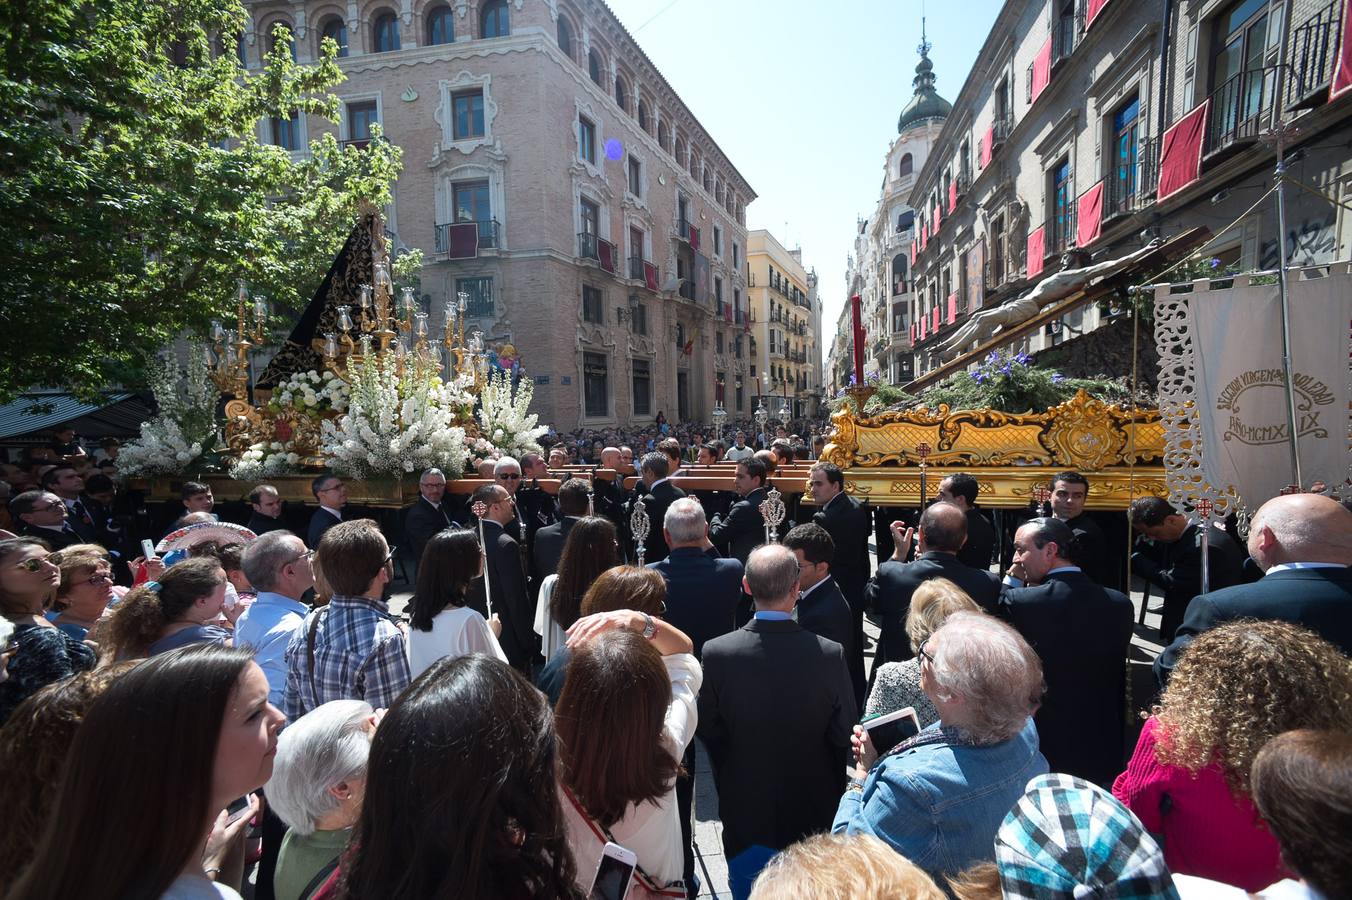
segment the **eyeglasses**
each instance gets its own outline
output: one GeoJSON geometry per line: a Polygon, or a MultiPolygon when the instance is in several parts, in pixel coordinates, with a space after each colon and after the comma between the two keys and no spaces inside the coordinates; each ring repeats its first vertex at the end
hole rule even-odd
{"type": "Polygon", "coordinates": [[[928,661],[932,665],[936,664],[935,658],[925,650],[928,640],[927,638],[917,649],[917,654],[921,659],[923,661],[928,661]]]}
{"type": "Polygon", "coordinates": [[[383,566],[391,561],[394,557],[397,551],[397,546],[391,545],[389,549],[389,553],[387,555],[382,561],[381,565],[383,566]]]}
{"type": "Polygon", "coordinates": [[[32,507],[31,512],[45,512],[60,508],[64,508],[64,503],[60,502],[54,502],[40,506],[36,505],[32,507]]]}
{"type": "Polygon", "coordinates": [[[340,484],[324,488],[318,489],[317,493],[323,493],[341,490],[344,486],[340,483],[340,484]]]}
{"type": "Polygon", "coordinates": [[[111,583],[113,579],[109,574],[105,573],[92,575],[84,581],[90,585],[97,585],[111,583]]]}
{"type": "Polygon", "coordinates": [[[41,570],[44,564],[50,563],[50,556],[35,556],[24,560],[16,564],[16,567],[30,573],[36,573],[41,570]]]}
{"type": "Polygon", "coordinates": [[[293,558],[286,561],[283,566],[290,565],[303,559],[312,559],[315,552],[314,550],[306,550],[305,552],[293,558]]]}

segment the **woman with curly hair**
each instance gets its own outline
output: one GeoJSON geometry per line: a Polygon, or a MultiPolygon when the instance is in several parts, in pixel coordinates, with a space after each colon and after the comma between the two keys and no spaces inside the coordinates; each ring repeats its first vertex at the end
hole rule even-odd
{"type": "Polygon", "coordinates": [[[231,640],[231,632],[212,624],[223,609],[227,580],[219,561],[209,555],[186,560],[166,569],[158,581],[145,582],[131,590],[110,616],[106,631],[116,660],[153,656],[196,643],[225,644],[231,640]]]}
{"type": "Polygon", "coordinates": [[[1284,622],[1244,620],[1223,625],[1198,636],[1182,657],[1153,716],[1147,720],[1128,768],[1114,783],[1113,792],[1161,841],[1170,871],[1225,882],[1255,892],[1285,877],[1278,844],[1260,817],[1252,798],[1249,773],[1260,748],[1273,736],[1292,729],[1309,728],[1352,731],[1352,662],[1326,641],[1306,629],[1284,622]]]}

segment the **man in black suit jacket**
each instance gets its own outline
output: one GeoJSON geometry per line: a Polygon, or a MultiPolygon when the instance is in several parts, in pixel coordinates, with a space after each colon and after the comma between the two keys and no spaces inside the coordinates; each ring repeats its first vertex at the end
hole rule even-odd
{"type": "Polygon", "coordinates": [[[644,564],[656,562],[666,558],[669,549],[663,534],[662,524],[667,510],[673,502],[687,495],[669,478],[670,460],[665,453],[654,451],[643,456],[640,465],[640,477],[645,490],[634,499],[633,503],[642,504],[650,522],[645,542],[644,564]]]}
{"type": "Polygon", "coordinates": [[[1332,499],[1314,494],[1294,494],[1276,497],[1262,506],[1252,520],[1248,540],[1249,555],[1265,573],[1260,580],[1200,595],[1192,600],[1171,645],[1157,658],[1154,671],[1162,687],[1187,645],[1198,635],[1225,622],[1244,617],[1291,622],[1310,629],[1339,648],[1345,654],[1352,655],[1352,549],[1352,513],[1332,499]]]}
{"type": "Polygon", "coordinates": [[[948,476],[941,481],[938,491],[938,499],[952,503],[964,512],[967,522],[967,539],[957,555],[959,561],[975,568],[986,569],[990,567],[996,542],[994,526],[975,505],[979,491],[978,479],[962,471],[948,476]]]}
{"type": "Polygon", "coordinates": [[[790,614],[797,600],[799,572],[797,560],[785,546],[774,544],[755,549],[747,562],[744,587],[754,597],[756,615],[744,628],[706,643],[703,653],[704,679],[698,699],[700,735],[708,751],[718,792],[725,853],[730,865],[746,850],[757,846],[777,850],[830,827],[845,780],[844,768],[857,709],[840,645],[805,630],[790,614]]]}
{"type": "Polygon", "coordinates": [[[831,575],[849,605],[852,619],[852,642],[847,647],[847,661],[858,704],[862,709],[865,696],[866,682],[863,654],[865,643],[863,620],[866,609],[864,590],[870,576],[871,568],[867,545],[872,523],[868,507],[844,492],[844,480],[842,471],[832,463],[822,462],[811,467],[809,483],[813,498],[819,508],[811,521],[828,531],[834,546],[834,556],[830,565],[831,575]]]}
{"type": "MultiPolygon", "coordinates": [[[[529,676],[538,653],[536,636],[533,630],[533,609],[530,603],[519,544],[504,527],[515,518],[514,499],[500,484],[485,484],[476,489],[471,496],[471,503],[482,502],[488,507],[482,520],[485,558],[485,572],[492,613],[500,618],[502,626],[499,642],[510,664],[529,676]]],[[[472,581],[467,598],[468,605],[488,617],[490,606],[485,600],[485,576],[472,581]]]]}
{"type": "Polygon", "coordinates": [[[20,535],[39,538],[47,542],[53,551],[60,550],[72,545],[87,542],[67,523],[67,509],[62,499],[54,493],[38,490],[32,490],[20,494],[11,500],[8,508],[15,521],[20,535]]]}
{"type": "Polygon", "coordinates": [[[523,474],[519,489],[513,492],[509,484],[503,484],[514,496],[517,507],[518,518],[523,528],[522,536],[528,559],[536,535],[540,529],[558,521],[558,510],[554,497],[538,486],[538,480],[550,478],[550,474],[544,459],[538,453],[527,453],[522,456],[520,467],[523,474]]]}
{"type": "Polygon", "coordinates": [[[404,511],[404,529],[416,565],[420,565],[426,545],[434,535],[448,528],[457,527],[445,497],[447,480],[443,472],[437,468],[431,468],[421,474],[419,484],[420,498],[404,511]]]}
{"type": "Polygon", "coordinates": [[[900,521],[891,525],[895,547],[892,559],[882,564],[866,589],[866,599],[870,608],[881,618],[881,632],[873,669],[886,662],[903,661],[913,657],[905,627],[911,596],[919,585],[930,578],[941,577],[951,580],[986,611],[996,610],[1001,585],[994,573],[964,565],[956,557],[965,539],[966,517],[963,511],[952,504],[940,501],[925,509],[919,520],[918,557],[910,563],[902,562],[916,530],[904,527],[900,521]]]}
{"type": "Polygon", "coordinates": [[[695,657],[701,658],[705,642],[735,630],[734,614],[741,595],[743,565],[736,560],[719,556],[707,536],[708,528],[703,509],[695,499],[687,497],[676,500],[667,509],[662,526],[670,549],[666,559],[647,565],[663,577],[667,584],[666,619],[693,639],[695,657]]]}
{"type": "Polygon", "coordinates": [[[252,510],[251,515],[246,527],[258,536],[273,531],[286,529],[286,525],[282,520],[282,500],[275,486],[264,484],[255,487],[249,494],[247,498],[252,510]]]}
{"type": "Polygon", "coordinates": [[[1115,588],[1120,587],[1120,578],[1114,561],[1121,558],[1110,550],[1101,528],[1084,509],[1089,487],[1087,479],[1080,473],[1067,471],[1053,476],[1051,502],[1052,515],[1066,523],[1070,528],[1075,538],[1072,557],[1085,574],[1098,584],[1115,588]]]}
{"type": "Polygon", "coordinates": [[[558,500],[561,516],[558,522],[541,528],[536,533],[531,555],[531,585],[532,599],[538,596],[540,583],[549,575],[556,574],[566,540],[576,522],[587,515],[588,501],[588,483],[580,479],[570,479],[560,486],[558,500]]]}
{"type": "MultiPolygon", "coordinates": [[[[808,523],[793,527],[784,537],[782,544],[794,553],[800,568],[799,595],[795,616],[801,626],[822,637],[840,644],[845,653],[848,669],[852,670],[855,655],[859,657],[858,666],[862,669],[862,647],[855,643],[851,609],[831,572],[835,548],[831,535],[819,525],[808,523]]],[[[856,706],[862,706],[861,698],[856,691],[856,706]]]]}
{"type": "Polygon", "coordinates": [[[1133,627],[1133,605],[1123,593],[1097,585],[1071,562],[1069,548],[1074,535],[1062,520],[1041,516],[1021,526],[1015,534],[1013,564],[1001,597],[1001,612],[1034,648],[1042,660],[1046,691],[1035,717],[1041,748],[1053,771],[1071,774],[1107,787],[1122,769],[1126,718],[1126,667],[1133,627]]]}
{"type": "Polygon", "coordinates": [[[740,498],[730,509],[726,517],[713,519],[710,526],[709,537],[714,546],[726,556],[732,557],[745,564],[752,550],[765,542],[765,523],[759,507],[765,498],[766,492],[764,487],[767,471],[764,463],[754,457],[738,462],[734,483],[734,489],[740,498]]]}
{"type": "Polygon", "coordinates": [[[307,533],[307,547],[317,548],[325,532],[343,519],[341,511],[347,500],[347,488],[340,477],[329,474],[323,474],[313,479],[311,485],[312,494],[316,497],[319,507],[311,517],[307,533]]]}
{"type": "MultiPolygon", "coordinates": [[[[1202,526],[1178,513],[1163,497],[1141,497],[1132,503],[1129,512],[1131,524],[1139,534],[1153,542],[1130,555],[1133,571],[1163,591],[1163,609],[1159,631],[1161,643],[1167,646],[1172,640],[1191,599],[1202,592],[1202,526]]],[[[1208,525],[1208,588],[1216,590],[1240,583],[1245,555],[1231,537],[1220,528],[1208,525]]]]}

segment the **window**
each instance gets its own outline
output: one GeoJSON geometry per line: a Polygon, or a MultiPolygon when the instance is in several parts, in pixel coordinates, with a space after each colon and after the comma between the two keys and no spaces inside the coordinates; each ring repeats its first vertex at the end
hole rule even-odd
{"type": "Polygon", "coordinates": [[[637,297],[631,297],[631,304],[629,308],[632,318],[632,330],[634,334],[647,335],[648,331],[646,313],[646,307],[637,302],[637,297]]]}
{"type": "Polygon", "coordinates": [[[600,85],[602,68],[600,59],[596,51],[593,49],[588,52],[588,75],[595,84],[600,85]]]}
{"type": "Polygon", "coordinates": [[[484,101],[482,89],[454,93],[452,97],[453,113],[452,131],[454,141],[484,137],[484,101]]]}
{"type": "Polygon", "coordinates": [[[628,180],[627,187],[629,193],[636,197],[642,197],[642,167],[640,161],[633,156],[629,156],[627,162],[627,170],[628,180]]]}
{"type": "Polygon", "coordinates": [[[561,51],[572,60],[574,58],[573,51],[573,43],[572,28],[568,21],[564,16],[560,15],[557,22],[557,43],[561,51]]]}
{"type": "Polygon", "coordinates": [[[1137,169],[1139,118],[1139,98],[1134,96],[1114,113],[1112,124],[1113,135],[1111,168],[1109,174],[1109,203],[1106,211],[1110,214],[1128,212],[1134,207],[1137,194],[1137,169]]]}
{"type": "Polygon", "coordinates": [[[469,278],[457,278],[455,283],[457,294],[464,293],[468,295],[466,310],[466,315],[470,317],[490,317],[494,315],[493,302],[493,277],[471,277],[469,278]]]}
{"type": "Polygon", "coordinates": [[[453,212],[453,220],[458,223],[474,222],[485,223],[492,221],[489,185],[487,180],[454,183],[452,187],[453,212]]]}
{"type": "Polygon", "coordinates": [[[733,242],[731,246],[732,252],[732,262],[734,269],[740,269],[740,248],[738,243],[733,242]]]}
{"type": "Polygon", "coordinates": [[[454,42],[454,12],[448,7],[443,5],[433,9],[427,16],[427,45],[433,45],[448,44],[454,42]]]}
{"type": "Polygon", "coordinates": [[[584,414],[589,417],[605,417],[608,413],[608,368],[606,356],[600,353],[583,353],[584,379],[584,414]]]}
{"type": "Polygon", "coordinates": [[[1239,138],[1256,136],[1262,126],[1264,109],[1270,109],[1275,91],[1271,71],[1264,72],[1268,30],[1268,3],[1261,0],[1240,0],[1216,18],[1211,83],[1214,96],[1210,115],[1208,151],[1223,148],[1239,138]]]}
{"type": "Polygon", "coordinates": [[[604,296],[601,290],[589,285],[583,285],[582,290],[583,305],[582,310],[584,321],[599,324],[605,324],[604,307],[604,296]]]}
{"type": "Polygon", "coordinates": [[[648,109],[645,101],[640,99],[638,103],[637,112],[637,118],[639,126],[645,133],[649,131],[649,124],[648,109]]]}
{"type": "Polygon", "coordinates": [[[627,98],[628,92],[625,83],[622,78],[617,78],[615,85],[615,101],[618,106],[627,112],[627,98]]]}
{"type": "Polygon", "coordinates": [[[599,218],[600,210],[598,204],[583,197],[580,202],[580,216],[583,233],[591,235],[599,235],[599,218]]]}
{"type": "Polygon", "coordinates": [[[629,230],[630,256],[629,277],[641,280],[645,278],[644,268],[645,254],[645,232],[640,228],[631,226],[629,230]]]}
{"type": "Polygon", "coordinates": [[[579,152],[580,158],[591,164],[596,165],[596,146],[595,125],[588,118],[579,116],[579,152]]]}
{"type": "Polygon", "coordinates": [[[991,222],[991,283],[998,286],[1004,281],[1006,272],[1006,253],[1003,215],[998,215],[991,222]]]}
{"type": "Polygon", "coordinates": [[[712,188],[712,174],[710,169],[706,166],[702,168],[702,186],[706,192],[711,192],[712,188]]]}
{"type": "Polygon", "coordinates": [[[739,359],[743,359],[743,344],[742,335],[738,334],[734,336],[732,345],[735,358],[739,359]]]}
{"type": "Polygon", "coordinates": [[[723,297],[723,282],[720,277],[714,276],[714,298],[717,304],[721,305],[723,297]]]}
{"type": "Polygon", "coordinates": [[[633,359],[633,411],[635,416],[647,416],[651,414],[651,363],[645,359],[633,359]]]}
{"type": "MultiPolygon", "coordinates": [[[[1010,111],[1009,100],[1009,87],[1008,76],[1001,78],[996,87],[994,104],[995,110],[995,121],[1003,124],[1009,116],[1010,111]]],[[[1003,140],[1004,134],[997,134],[997,140],[1003,140]]]]}
{"type": "Polygon", "coordinates": [[[898,177],[904,177],[913,174],[913,156],[908,153],[903,155],[900,161],[899,166],[898,177]]]}
{"type": "Polygon", "coordinates": [[[374,53],[396,51],[400,49],[400,39],[398,19],[393,12],[383,12],[376,18],[373,29],[374,53]]]}
{"type": "Polygon", "coordinates": [[[510,26],[508,6],[506,0],[490,0],[485,4],[480,17],[480,37],[485,38],[504,37],[510,35],[510,26]]]}
{"type": "Polygon", "coordinates": [[[1064,158],[1049,172],[1051,204],[1051,225],[1050,243],[1047,247],[1047,253],[1059,253],[1071,245],[1070,236],[1071,215],[1070,208],[1071,199],[1070,171],[1068,158],[1064,158]]]}
{"type": "Polygon", "coordinates": [[[724,351],[724,333],[721,329],[715,332],[715,349],[717,353],[722,354],[724,351]]]}
{"type": "Polygon", "coordinates": [[[657,128],[657,140],[660,148],[665,152],[669,152],[670,147],[668,139],[668,130],[664,121],[659,121],[657,128]]]}
{"type": "Polygon", "coordinates": [[[722,228],[715,224],[712,228],[712,239],[714,254],[720,258],[723,252],[722,235],[722,228]]]}
{"type": "Polygon", "coordinates": [[[368,141],[372,138],[371,125],[379,123],[377,100],[367,100],[347,104],[348,139],[352,141],[368,141]]]}
{"type": "Polygon", "coordinates": [[[337,46],[337,56],[341,58],[349,56],[349,48],[346,24],[341,17],[334,16],[326,20],[321,29],[321,43],[324,38],[332,39],[337,46]]]}
{"type": "Polygon", "coordinates": [[[289,151],[295,151],[300,149],[299,120],[298,114],[293,114],[288,120],[274,117],[269,120],[269,131],[270,143],[289,151]]]}

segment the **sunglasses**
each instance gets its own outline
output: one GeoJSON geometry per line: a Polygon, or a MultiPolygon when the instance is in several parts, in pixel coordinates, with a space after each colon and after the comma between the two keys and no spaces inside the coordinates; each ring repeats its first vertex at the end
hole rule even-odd
{"type": "Polygon", "coordinates": [[[42,569],[43,565],[50,562],[50,556],[43,556],[39,557],[31,557],[16,564],[16,567],[30,573],[36,573],[42,569]]]}
{"type": "Polygon", "coordinates": [[[499,480],[511,480],[513,481],[520,480],[522,476],[518,473],[505,473],[497,476],[499,480]]]}

